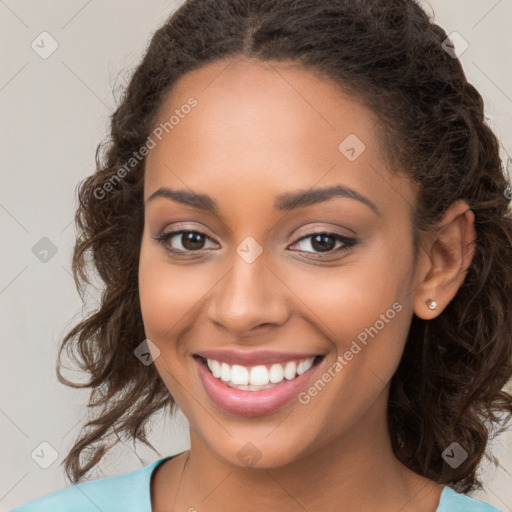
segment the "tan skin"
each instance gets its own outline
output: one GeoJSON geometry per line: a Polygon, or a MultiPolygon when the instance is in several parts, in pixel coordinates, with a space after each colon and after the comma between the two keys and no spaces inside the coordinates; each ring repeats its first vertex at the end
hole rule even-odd
{"type": "Polygon", "coordinates": [[[160,465],[152,477],[151,496],[153,511],[323,510],[328,511],[436,511],[443,486],[414,473],[399,462],[393,454],[385,417],[390,380],[400,361],[413,313],[427,321],[440,314],[461,286],[473,256],[474,216],[465,201],[457,201],[448,209],[435,235],[424,236],[416,265],[413,258],[411,215],[417,191],[408,178],[392,173],[380,150],[373,114],[330,82],[299,68],[283,64],[244,60],[218,62],[190,72],[178,81],[162,105],[158,122],[164,121],[193,95],[199,104],[152,149],[147,159],[144,187],[145,200],[162,186],[210,195],[219,205],[218,213],[202,211],[160,196],[146,205],[139,272],[141,306],[146,334],[161,351],[153,363],[190,424],[191,450],[160,465]],[[325,355],[309,381],[319,379],[365,328],[371,326],[397,301],[403,308],[307,405],[296,400],[271,413],[249,418],[224,412],[211,401],[198,376],[192,354],[204,348],[235,348],[250,351],[308,352],[325,355]],[[376,205],[378,213],[356,199],[337,197],[288,212],[274,209],[276,195],[338,184],[350,187],[376,205]],[[176,228],[200,230],[204,235],[203,249],[194,253],[178,234],[166,243],[187,253],[183,260],[171,255],[153,237],[176,228]],[[333,249],[321,253],[311,238],[300,239],[304,231],[336,234],[358,240],[350,251],[339,251],[344,243],[331,239],[333,249]],[[349,134],[356,134],[367,148],[352,162],[337,148],[349,134]],[[254,238],[264,251],[249,265],[235,250],[248,235],[254,238]],[[261,458],[249,468],[236,455],[249,440],[258,448],[261,458]],[[433,297],[439,306],[431,311],[424,301],[433,297]]]}

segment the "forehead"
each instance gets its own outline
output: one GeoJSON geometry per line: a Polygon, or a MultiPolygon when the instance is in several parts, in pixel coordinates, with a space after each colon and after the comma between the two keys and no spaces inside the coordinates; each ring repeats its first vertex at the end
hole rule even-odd
{"type": "MultiPolygon", "coordinates": [[[[145,199],[160,186],[187,188],[213,195],[231,190],[250,200],[257,186],[260,201],[265,199],[265,189],[272,198],[278,190],[285,191],[314,187],[316,183],[326,185],[342,183],[367,194],[376,182],[381,182],[385,166],[377,132],[375,115],[355,99],[345,93],[331,81],[291,64],[244,59],[220,61],[187,73],[177,81],[162,102],[154,126],[164,128],[146,160],[145,199]]],[[[388,182],[395,180],[396,176],[385,176],[388,182]]]]}

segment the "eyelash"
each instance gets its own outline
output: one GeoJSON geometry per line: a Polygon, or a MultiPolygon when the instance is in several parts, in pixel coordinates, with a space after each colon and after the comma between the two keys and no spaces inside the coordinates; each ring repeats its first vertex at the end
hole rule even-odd
{"type": "MultiPolygon", "coordinates": [[[[324,253],[307,251],[302,251],[311,254],[319,255],[322,259],[323,255],[330,256],[337,253],[343,253],[350,252],[358,242],[355,239],[343,236],[337,233],[322,231],[316,231],[314,232],[302,233],[296,241],[291,245],[295,245],[303,240],[310,238],[316,235],[323,235],[341,242],[344,246],[336,248],[324,253]]],[[[153,239],[161,244],[167,252],[171,253],[172,256],[185,258],[190,255],[202,252],[205,249],[200,249],[196,251],[189,250],[185,251],[178,249],[171,248],[167,242],[176,235],[187,233],[191,233],[199,235],[211,240],[213,240],[204,233],[200,231],[192,229],[180,229],[163,233],[153,239]]]]}

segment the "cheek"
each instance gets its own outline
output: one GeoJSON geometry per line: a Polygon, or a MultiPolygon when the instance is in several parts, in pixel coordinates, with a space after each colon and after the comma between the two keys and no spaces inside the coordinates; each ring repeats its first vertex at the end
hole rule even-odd
{"type": "Polygon", "coordinates": [[[340,318],[346,318],[349,325],[348,337],[339,350],[348,351],[347,356],[352,357],[349,352],[357,352],[357,345],[361,346],[361,351],[353,357],[352,361],[359,360],[354,366],[365,367],[367,377],[376,379],[384,385],[388,383],[400,362],[409,329],[412,316],[411,294],[408,286],[412,270],[412,250],[408,251],[407,245],[403,244],[398,252],[392,237],[387,238],[383,237],[367,257],[358,261],[358,268],[353,270],[347,279],[343,309],[340,318]]]}
{"type": "Polygon", "coordinates": [[[182,390],[177,382],[182,378],[180,366],[173,364],[180,359],[177,356],[178,345],[175,339],[176,333],[182,326],[181,322],[190,312],[197,300],[197,296],[190,284],[194,282],[190,275],[179,267],[171,265],[162,249],[158,246],[153,247],[151,242],[143,239],[141,249],[138,274],[140,305],[146,337],[150,339],[158,348],[159,352],[157,357],[153,357],[153,363],[174,400],[178,403],[180,407],[186,406],[186,397],[182,396],[182,390]]]}
{"type": "Polygon", "coordinates": [[[388,312],[386,319],[390,319],[392,324],[400,316],[392,306],[398,301],[405,310],[404,302],[408,291],[407,286],[409,275],[408,264],[405,260],[398,262],[396,256],[382,249],[377,256],[374,251],[351,255],[340,266],[322,269],[314,266],[304,265],[300,267],[280,268],[280,278],[289,286],[297,300],[295,305],[333,341],[341,341],[357,336],[359,332],[372,325],[388,312]]]}
{"type": "Polygon", "coordinates": [[[139,266],[139,292],[142,316],[147,336],[151,339],[152,335],[156,340],[164,341],[172,337],[173,333],[180,328],[181,322],[191,315],[203,296],[205,291],[204,279],[199,274],[197,267],[172,264],[168,259],[163,249],[159,246],[152,246],[151,242],[143,241],[141,251],[139,266]]]}
{"type": "Polygon", "coordinates": [[[372,246],[348,256],[341,266],[323,269],[304,266],[293,276],[291,269],[284,280],[293,284],[293,291],[307,307],[302,309],[329,341],[337,355],[345,357],[348,371],[343,371],[359,380],[358,371],[364,368],[367,378],[377,378],[384,383],[388,382],[400,361],[411,320],[411,298],[409,286],[412,269],[412,248],[408,252],[406,244],[402,244],[400,251],[396,251],[396,239],[392,236],[383,236],[373,242],[372,246]]]}

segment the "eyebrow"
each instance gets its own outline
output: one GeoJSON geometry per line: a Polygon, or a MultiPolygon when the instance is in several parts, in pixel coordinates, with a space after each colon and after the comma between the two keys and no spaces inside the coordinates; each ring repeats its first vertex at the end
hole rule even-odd
{"type": "MultiPolygon", "coordinates": [[[[369,207],[377,216],[382,215],[376,205],[370,200],[356,191],[346,186],[337,184],[339,185],[307,190],[300,190],[292,193],[288,193],[278,196],[274,203],[274,208],[280,211],[288,211],[320,203],[337,197],[346,198],[358,201],[369,207]]],[[[152,194],[146,201],[146,206],[158,197],[163,197],[189,206],[198,210],[218,213],[219,210],[217,201],[207,195],[184,190],[175,190],[165,187],[161,187],[152,194]]]]}

